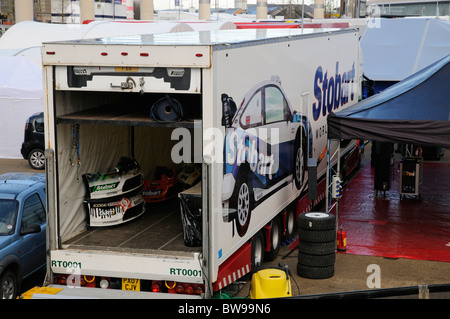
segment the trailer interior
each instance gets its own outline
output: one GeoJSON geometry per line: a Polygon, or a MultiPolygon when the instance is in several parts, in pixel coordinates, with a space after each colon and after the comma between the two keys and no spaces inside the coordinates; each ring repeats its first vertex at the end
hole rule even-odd
{"type": "MultiPolygon", "coordinates": [[[[176,98],[184,107],[186,114],[180,122],[158,122],[150,117],[150,107],[165,95],[153,93],[131,93],[72,91],[55,90],[54,95],[55,106],[64,103],[65,107],[55,107],[55,111],[64,109],[67,114],[55,114],[56,123],[58,164],[57,169],[59,188],[70,188],[70,194],[76,194],[77,201],[68,203],[62,194],[59,200],[60,215],[66,216],[59,219],[60,239],[63,248],[121,251],[136,251],[149,253],[156,250],[158,254],[190,254],[201,251],[201,247],[188,247],[184,241],[179,196],[156,203],[146,203],[146,212],[136,219],[117,226],[101,227],[88,227],[86,206],[82,204],[86,193],[82,177],[85,173],[107,172],[112,170],[121,156],[135,157],[146,180],[154,180],[155,169],[160,165],[179,172],[185,163],[174,163],[171,158],[171,148],[166,145],[176,145],[181,137],[171,138],[173,130],[179,128],[189,130],[193,137],[195,125],[201,125],[201,94],[171,94],[171,98],[176,98]]],[[[189,185],[179,185],[180,190],[188,189],[189,185]]],[[[192,161],[194,147],[193,138],[191,146],[192,161]]]]}

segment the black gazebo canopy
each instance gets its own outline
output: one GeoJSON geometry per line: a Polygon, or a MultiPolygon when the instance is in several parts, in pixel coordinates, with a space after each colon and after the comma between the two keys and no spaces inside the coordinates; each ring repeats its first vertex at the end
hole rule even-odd
{"type": "Polygon", "coordinates": [[[363,139],[383,142],[412,143],[417,145],[450,147],[450,54],[391,87],[346,109],[330,114],[327,118],[329,139],[363,139]]]}

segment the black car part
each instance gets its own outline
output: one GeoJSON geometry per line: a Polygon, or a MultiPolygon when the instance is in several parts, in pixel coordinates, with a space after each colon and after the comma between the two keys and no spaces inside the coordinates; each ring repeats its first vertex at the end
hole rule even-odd
{"type": "Polygon", "coordinates": [[[167,94],[166,96],[162,98],[152,105],[150,111],[150,115],[155,121],[162,122],[176,122],[182,120],[184,117],[184,113],[183,106],[178,101],[167,94]]]}

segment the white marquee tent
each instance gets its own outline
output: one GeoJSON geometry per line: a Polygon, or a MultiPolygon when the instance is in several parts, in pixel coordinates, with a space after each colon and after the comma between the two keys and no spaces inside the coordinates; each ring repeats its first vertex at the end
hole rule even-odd
{"type": "Polygon", "coordinates": [[[381,19],[369,20],[360,41],[365,75],[371,79],[377,81],[400,81],[424,68],[438,60],[450,54],[450,22],[434,18],[416,17],[418,18],[381,19]]]}
{"type": "Polygon", "coordinates": [[[24,136],[24,128],[26,119],[34,113],[43,111],[43,94],[42,75],[41,68],[29,61],[26,57],[18,56],[0,57],[0,108],[1,112],[0,135],[0,156],[4,158],[22,158],[20,151],[21,146],[24,136]]]}
{"type": "Polygon", "coordinates": [[[235,25],[229,22],[202,23],[170,21],[95,21],[88,24],[50,24],[28,21],[13,25],[0,39],[0,106],[2,114],[0,125],[0,158],[22,158],[20,150],[24,135],[24,127],[26,119],[31,115],[37,112],[43,111],[43,95],[41,57],[41,45],[45,42],[119,36],[173,32],[184,32],[197,30],[234,29],[235,25]]]}
{"type": "Polygon", "coordinates": [[[168,22],[136,21],[132,22],[126,21],[121,22],[117,21],[95,21],[88,24],[51,24],[29,21],[25,21],[12,26],[0,39],[0,56],[25,56],[39,66],[41,65],[40,48],[43,42],[83,39],[93,38],[142,34],[149,34],[169,32],[184,32],[195,30],[189,25],[184,23],[168,22]]]}

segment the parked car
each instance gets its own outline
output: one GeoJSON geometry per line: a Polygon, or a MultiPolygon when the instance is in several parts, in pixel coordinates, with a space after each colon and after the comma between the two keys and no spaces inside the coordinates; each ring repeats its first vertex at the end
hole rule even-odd
{"type": "Polygon", "coordinates": [[[23,280],[46,266],[46,208],[45,173],[7,173],[0,175],[0,299],[15,299],[19,294],[21,284],[23,280]]]}
{"type": "Polygon", "coordinates": [[[23,158],[28,160],[29,164],[32,168],[40,170],[45,168],[44,143],[44,123],[43,112],[33,114],[33,115],[28,118],[25,124],[24,140],[22,144],[21,151],[23,158]]]}

